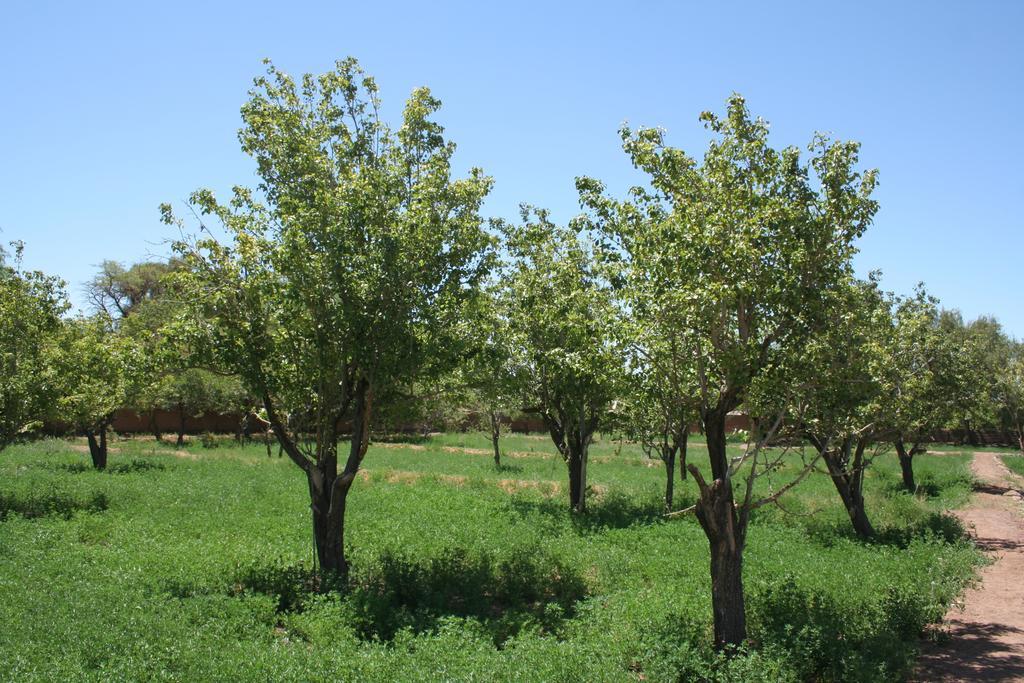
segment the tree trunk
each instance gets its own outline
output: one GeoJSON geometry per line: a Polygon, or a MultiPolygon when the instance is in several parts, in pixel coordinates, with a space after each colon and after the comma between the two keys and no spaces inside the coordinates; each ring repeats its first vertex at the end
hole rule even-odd
{"type": "Polygon", "coordinates": [[[915,494],[917,489],[915,481],[912,463],[913,453],[907,450],[902,439],[897,439],[894,444],[898,456],[902,474],[903,483],[906,490],[915,494]]]}
{"type": "Polygon", "coordinates": [[[339,576],[348,575],[349,567],[344,550],[344,519],[348,492],[351,488],[368,445],[372,397],[369,382],[364,379],[358,382],[355,398],[355,411],[349,455],[344,469],[339,475],[337,469],[336,424],[330,426],[321,440],[323,445],[319,459],[308,472],[315,545],[318,563],[322,571],[339,576]]]}
{"type": "Polygon", "coordinates": [[[156,410],[150,410],[150,427],[156,441],[158,442],[162,441],[162,436],[156,414],[156,410]]]}
{"type": "Polygon", "coordinates": [[[495,467],[500,469],[501,465],[501,457],[499,445],[500,433],[500,424],[496,412],[490,410],[489,414],[491,438],[493,449],[495,467]]]}
{"type": "Polygon", "coordinates": [[[873,537],[875,533],[865,510],[862,496],[859,500],[847,506],[853,527],[860,538],[867,540],[873,537]]]}
{"type": "Polygon", "coordinates": [[[861,483],[862,479],[857,472],[849,472],[843,466],[838,453],[835,449],[826,449],[819,452],[826,463],[832,480],[842,501],[857,535],[863,539],[870,539],[874,534],[874,530],[866,514],[861,483]]]}
{"type": "Polygon", "coordinates": [[[968,420],[964,422],[966,431],[967,443],[973,447],[977,447],[981,446],[979,436],[976,430],[972,428],[972,423],[968,420]]]}
{"type": "Polygon", "coordinates": [[[1018,424],[1017,433],[1017,437],[1019,449],[1023,455],[1024,453],[1024,429],[1018,424]]]}
{"type": "Polygon", "coordinates": [[[698,469],[691,465],[691,472],[697,482],[700,493],[695,509],[696,515],[709,541],[711,557],[712,598],[714,622],[714,639],[717,648],[722,649],[740,645],[746,639],[744,593],[742,579],[742,556],[745,540],[745,531],[735,509],[726,448],[725,421],[727,410],[723,408],[707,412],[703,419],[713,479],[710,484],[705,482],[698,469]]]}
{"type": "Polygon", "coordinates": [[[746,639],[744,592],[742,580],[742,548],[738,548],[727,539],[722,539],[711,544],[711,561],[712,595],[714,622],[714,635],[716,647],[723,649],[741,644],[746,639]]]}
{"type": "Polygon", "coordinates": [[[108,452],[106,434],[106,424],[99,426],[97,439],[97,433],[92,430],[86,430],[86,434],[90,450],[90,454],[94,468],[98,470],[105,470],[107,463],[107,456],[108,452]]]}
{"type": "Polygon", "coordinates": [[[581,513],[585,511],[586,505],[587,458],[590,443],[598,422],[594,417],[588,420],[583,416],[579,416],[572,428],[566,429],[567,418],[562,412],[557,419],[548,413],[543,413],[544,420],[553,441],[568,467],[570,509],[574,512],[581,513]]]}
{"type": "Polygon", "coordinates": [[[324,457],[319,463],[315,464],[309,475],[309,482],[314,540],[318,564],[322,571],[344,575],[349,570],[344,551],[344,514],[349,486],[344,485],[337,473],[337,462],[336,457],[324,457]]]}
{"type": "Polygon", "coordinates": [[[585,511],[586,503],[585,499],[586,481],[585,453],[571,452],[568,459],[570,508],[573,512],[580,513],[585,511]]]}
{"type": "Polygon", "coordinates": [[[686,469],[687,465],[687,450],[689,430],[689,426],[685,425],[681,435],[679,451],[679,471],[681,480],[685,481],[687,477],[687,473],[686,469]]]}
{"type": "Polygon", "coordinates": [[[186,413],[183,405],[179,404],[178,408],[180,421],[179,422],[179,427],[177,437],[176,447],[181,449],[184,445],[184,436],[186,428],[186,413]]]}
{"type": "Polygon", "coordinates": [[[664,462],[666,467],[665,511],[667,513],[672,512],[673,508],[675,468],[676,453],[674,449],[669,449],[669,452],[665,454],[664,462]]]}

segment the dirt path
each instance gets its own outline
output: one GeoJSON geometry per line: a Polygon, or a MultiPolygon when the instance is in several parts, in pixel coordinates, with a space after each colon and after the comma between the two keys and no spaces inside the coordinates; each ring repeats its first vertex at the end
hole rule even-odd
{"type": "Polygon", "coordinates": [[[1020,494],[1021,481],[1006,469],[997,453],[975,452],[972,467],[979,484],[969,506],[956,513],[970,530],[978,545],[991,555],[995,562],[982,570],[979,585],[965,592],[963,610],[955,607],[945,617],[950,639],[926,649],[919,662],[915,680],[923,682],[942,681],[1024,681],[1024,503],[1020,494]]]}

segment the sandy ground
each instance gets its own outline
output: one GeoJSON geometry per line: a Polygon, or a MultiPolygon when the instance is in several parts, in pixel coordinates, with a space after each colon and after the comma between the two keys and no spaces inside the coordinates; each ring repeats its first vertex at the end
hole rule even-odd
{"type": "Polygon", "coordinates": [[[971,466],[979,482],[969,506],[956,513],[970,530],[978,545],[995,561],[982,570],[979,584],[964,594],[962,609],[955,607],[946,615],[945,626],[950,638],[925,649],[914,678],[919,681],[1024,681],[1024,501],[1021,494],[1022,480],[1010,473],[995,453],[976,452],[971,466]]]}

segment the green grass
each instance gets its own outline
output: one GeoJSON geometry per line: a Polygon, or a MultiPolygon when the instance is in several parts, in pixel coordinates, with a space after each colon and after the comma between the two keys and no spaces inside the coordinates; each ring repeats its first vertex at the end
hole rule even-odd
{"type": "Polygon", "coordinates": [[[1017,475],[1024,476],[1024,456],[1017,452],[1018,453],[1002,455],[1001,459],[1008,468],[1017,475]]]}
{"type": "MultiPolygon", "coordinates": [[[[467,681],[898,680],[913,657],[923,627],[939,619],[972,576],[980,558],[942,510],[964,503],[971,489],[966,455],[918,456],[915,461],[924,496],[902,494],[895,457],[880,457],[867,476],[868,509],[880,537],[874,544],[855,540],[828,478],[814,474],[778,507],[759,509],[749,532],[745,569],[751,650],[726,661],[712,650],[707,541],[692,515],[665,520],[660,513],[664,468],[643,458],[637,446],[602,439],[593,448],[591,512],[579,519],[568,515],[564,465],[547,439],[517,435],[504,439],[505,467],[496,472],[483,434],[444,434],[405,444],[375,444],[366,457],[367,476],[356,483],[349,498],[346,539],[354,569],[350,585],[339,591],[316,592],[304,476],[287,459],[267,458],[261,444],[184,450],[140,440],[117,441],[108,473],[89,470],[80,446],[55,439],[10,448],[0,458],[0,680],[279,680],[467,681]]],[[[677,506],[690,505],[695,488],[691,480],[677,485],[677,506]]],[[[689,457],[706,470],[706,450],[693,438],[689,457]]]]}
{"type": "Polygon", "coordinates": [[[973,446],[966,444],[928,444],[928,450],[938,452],[963,453],[970,454],[976,451],[981,451],[1011,454],[1019,452],[1017,448],[1007,446],[987,445],[973,446]]]}

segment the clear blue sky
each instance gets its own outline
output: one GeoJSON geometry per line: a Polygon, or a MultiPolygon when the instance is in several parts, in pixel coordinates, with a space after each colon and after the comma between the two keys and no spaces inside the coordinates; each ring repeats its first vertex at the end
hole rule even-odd
{"type": "Polygon", "coordinates": [[[460,166],[480,165],[497,180],[486,213],[512,218],[520,201],[546,206],[561,220],[577,213],[573,177],[594,174],[619,191],[637,180],[618,144],[620,123],[666,127],[671,143],[699,155],[707,138],[696,117],[704,109],[720,110],[731,91],[745,95],[752,110],[771,122],[775,144],[806,144],[816,129],[863,142],[862,160],[881,170],[880,213],[861,246],[857,270],[883,269],[887,288],[906,293],[921,279],[944,303],[971,317],[992,313],[1016,336],[1024,337],[1024,313],[1018,303],[1019,265],[1024,249],[1024,138],[1020,126],[1024,97],[1024,2],[812,2],[802,3],[618,2],[466,3],[276,2],[56,3],[5,0],[0,16],[0,62],[5,68],[0,125],[0,241],[25,240],[27,265],[65,277],[76,301],[82,303],[81,286],[104,258],[130,262],[167,253],[168,229],[159,223],[157,206],[165,200],[180,204],[190,191],[204,185],[223,193],[235,183],[254,184],[254,165],[237,146],[238,111],[264,56],[291,73],[326,71],[337,58],[352,54],[378,79],[388,114],[395,115],[412,87],[428,84],[445,103],[439,118],[458,147],[460,166]]]}

